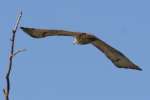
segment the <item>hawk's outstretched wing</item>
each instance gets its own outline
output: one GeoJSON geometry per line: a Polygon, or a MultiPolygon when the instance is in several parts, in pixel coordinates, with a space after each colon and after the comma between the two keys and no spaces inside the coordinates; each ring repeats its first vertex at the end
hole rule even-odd
{"type": "Polygon", "coordinates": [[[119,68],[126,68],[130,69],[143,70],[140,68],[128,59],[126,56],[116,49],[112,47],[100,39],[99,39],[95,36],[90,34],[90,35],[86,33],[77,32],[73,32],[62,30],[53,30],[41,29],[31,28],[27,28],[21,27],[21,29],[29,35],[35,38],[43,38],[47,36],[59,36],[57,35],[66,36],[75,36],[75,37],[77,40],[79,44],[90,43],[94,45],[94,46],[100,50],[111,60],[113,64],[117,66],[119,68]]]}
{"type": "Polygon", "coordinates": [[[21,27],[22,30],[26,33],[32,37],[37,38],[42,38],[48,36],[55,36],[59,35],[64,36],[75,36],[81,33],[79,32],[74,32],[62,30],[51,30],[43,29],[29,28],[21,27]]]}
{"type": "Polygon", "coordinates": [[[93,42],[92,43],[95,47],[102,51],[112,62],[112,63],[118,67],[119,68],[126,68],[130,69],[143,70],[140,68],[128,59],[126,56],[116,49],[107,44],[103,41],[99,39],[98,39],[93,42]]]}

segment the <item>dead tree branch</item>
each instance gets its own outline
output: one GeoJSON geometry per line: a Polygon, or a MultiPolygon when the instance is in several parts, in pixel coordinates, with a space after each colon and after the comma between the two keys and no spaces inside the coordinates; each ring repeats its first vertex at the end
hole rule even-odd
{"type": "Polygon", "coordinates": [[[18,18],[17,16],[17,20],[15,26],[12,30],[11,45],[9,58],[8,69],[6,73],[6,77],[5,75],[6,81],[6,88],[3,89],[4,97],[5,95],[5,100],[9,100],[10,86],[10,76],[12,68],[13,60],[14,55],[18,54],[18,53],[23,51],[21,50],[19,50],[14,53],[15,41],[16,33],[20,20],[22,16],[22,12],[20,12],[18,18]]]}

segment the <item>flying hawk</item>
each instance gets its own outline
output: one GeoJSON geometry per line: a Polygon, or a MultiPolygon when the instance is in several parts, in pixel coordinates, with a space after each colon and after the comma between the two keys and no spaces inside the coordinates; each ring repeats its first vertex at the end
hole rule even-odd
{"type": "Polygon", "coordinates": [[[81,44],[79,45],[91,44],[100,50],[111,60],[113,64],[117,66],[119,68],[125,68],[130,69],[143,70],[140,68],[135,64],[129,60],[126,56],[116,49],[112,47],[97,37],[91,34],[87,33],[78,32],[74,32],[62,30],[53,30],[43,29],[31,28],[21,27],[21,29],[29,35],[34,38],[43,38],[49,36],[73,36],[74,38],[74,42],[72,43],[81,44]]]}

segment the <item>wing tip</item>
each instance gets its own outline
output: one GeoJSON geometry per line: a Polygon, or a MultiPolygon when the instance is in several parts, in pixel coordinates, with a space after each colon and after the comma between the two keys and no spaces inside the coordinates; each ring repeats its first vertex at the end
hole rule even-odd
{"type": "Polygon", "coordinates": [[[128,68],[133,69],[140,71],[144,70],[143,69],[136,65],[133,66],[128,68]]]}
{"type": "Polygon", "coordinates": [[[25,27],[20,27],[20,29],[25,29],[25,27]]]}
{"type": "Polygon", "coordinates": [[[34,38],[41,38],[32,33],[34,29],[34,28],[21,27],[19,28],[23,30],[21,31],[23,31],[27,34],[34,38]]]}
{"type": "Polygon", "coordinates": [[[143,71],[143,69],[137,66],[136,67],[135,69],[141,71],[143,71]]]}
{"type": "Polygon", "coordinates": [[[137,70],[138,71],[142,71],[142,69],[140,67],[136,66],[132,67],[126,67],[129,69],[137,70]]]}
{"type": "Polygon", "coordinates": [[[27,33],[28,32],[28,28],[22,27],[19,28],[21,29],[25,32],[27,33]]]}
{"type": "Polygon", "coordinates": [[[28,29],[29,28],[24,27],[20,27],[20,29],[22,29],[24,31],[28,29]]]}
{"type": "Polygon", "coordinates": [[[141,71],[143,71],[143,69],[136,65],[132,66],[123,66],[125,67],[121,66],[115,65],[119,68],[130,69],[141,71]]]}

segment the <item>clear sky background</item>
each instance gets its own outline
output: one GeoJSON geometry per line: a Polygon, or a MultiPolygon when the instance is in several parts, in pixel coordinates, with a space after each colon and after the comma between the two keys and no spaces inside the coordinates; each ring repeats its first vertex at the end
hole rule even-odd
{"type": "Polygon", "coordinates": [[[72,44],[73,38],[67,37],[50,37],[42,39],[34,39],[25,34],[19,29],[17,33],[16,49],[24,48],[28,51],[19,54],[15,57],[11,77],[11,89],[10,96],[11,100],[146,100],[150,99],[150,52],[149,54],[150,48],[149,44],[150,42],[150,0],[1,0],[0,5],[0,46],[0,100],[4,100],[2,89],[4,86],[5,81],[4,76],[8,62],[8,53],[10,49],[10,41],[11,31],[16,21],[16,16],[20,8],[23,12],[21,23],[21,26],[42,28],[55,29],[63,29],[73,31],[88,32],[92,33],[119,50],[129,57],[129,58],[143,69],[143,71],[128,70],[116,68],[100,51],[91,45],[78,46],[72,44]]]}

